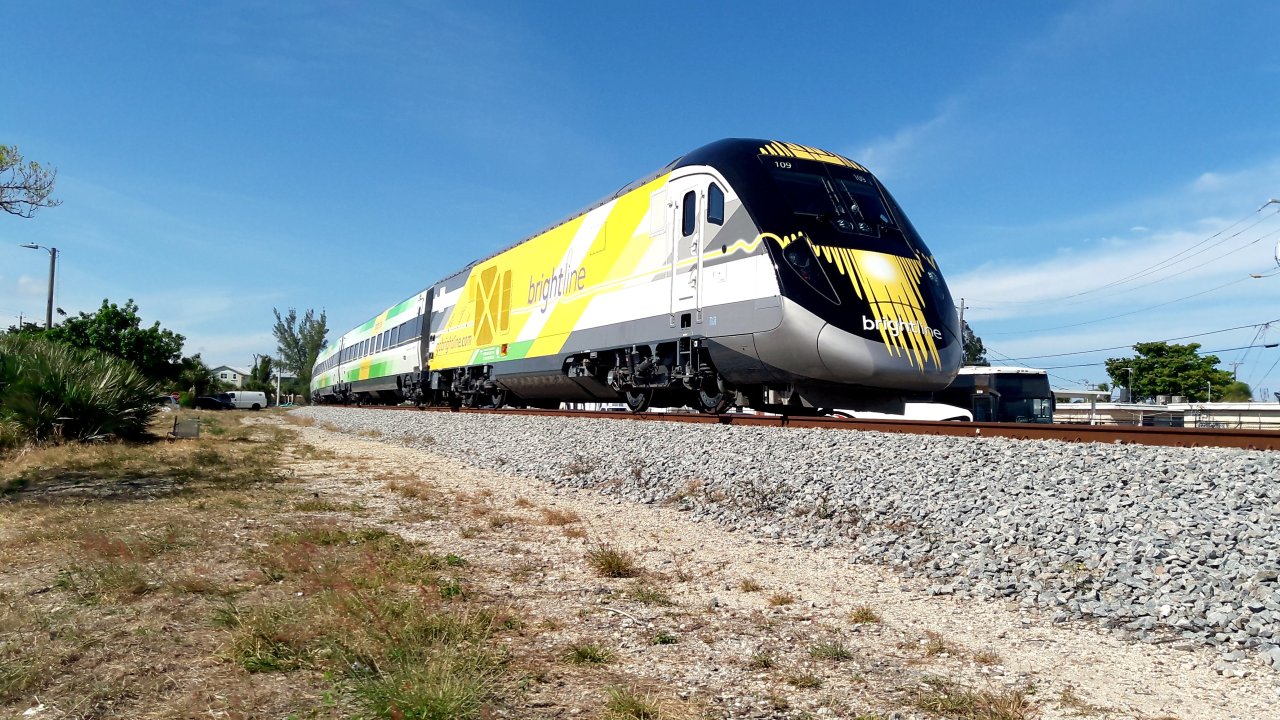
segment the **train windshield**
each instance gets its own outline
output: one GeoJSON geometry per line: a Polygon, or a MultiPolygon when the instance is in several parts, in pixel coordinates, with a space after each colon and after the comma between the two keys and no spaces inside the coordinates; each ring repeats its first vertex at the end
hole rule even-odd
{"type": "Polygon", "coordinates": [[[868,176],[850,168],[796,159],[784,160],[762,156],[761,160],[765,163],[778,190],[794,214],[809,218],[821,225],[837,231],[834,239],[828,233],[820,233],[838,241],[840,236],[860,236],[896,241],[898,251],[907,249],[898,244],[905,240],[892,215],[887,209],[877,186],[868,176]]]}

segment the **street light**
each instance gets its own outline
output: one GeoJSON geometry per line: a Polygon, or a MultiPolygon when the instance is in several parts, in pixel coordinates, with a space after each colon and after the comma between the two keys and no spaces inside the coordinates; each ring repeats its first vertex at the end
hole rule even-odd
{"type": "Polygon", "coordinates": [[[1129,373],[1128,380],[1129,400],[1130,404],[1134,402],[1132,376],[1133,378],[1133,369],[1134,368],[1130,367],[1121,368],[1125,370],[1129,373]]]}
{"type": "Polygon", "coordinates": [[[1212,393],[1211,381],[1207,381],[1207,393],[1206,402],[1211,402],[1211,391],[1212,393]]]}
{"type": "Polygon", "coordinates": [[[19,246],[28,249],[44,249],[50,253],[50,263],[48,287],[48,294],[46,320],[45,330],[51,330],[54,304],[54,287],[56,263],[58,252],[57,248],[44,246],[33,243],[26,243],[19,246]]]}

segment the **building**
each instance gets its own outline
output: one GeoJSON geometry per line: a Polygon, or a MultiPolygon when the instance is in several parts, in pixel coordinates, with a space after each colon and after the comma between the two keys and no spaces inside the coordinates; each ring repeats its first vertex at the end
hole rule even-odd
{"type": "Polygon", "coordinates": [[[1228,402],[1172,403],[1167,404],[1147,403],[1059,402],[1055,407],[1054,422],[1061,423],[1140,425],[1267,430],[1280,430],[1280,402],[1265,403],[1261,402],[1233,403],[1228,402]]]}
{"type": "Polygon", "coordinates": [[[245,371],[240,370],[224,365],[213,369],[212,371],[214,378],[223,383],[229,384],[237,388],[242,388],[247,375],[245,371]]]}

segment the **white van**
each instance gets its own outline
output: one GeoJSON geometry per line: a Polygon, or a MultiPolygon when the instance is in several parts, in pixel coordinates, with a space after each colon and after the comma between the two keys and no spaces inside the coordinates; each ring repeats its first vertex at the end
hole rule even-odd
{"type": "Polygon", "coordinates": [[[260,391],[231,391],[224,393],[231,402],[236,409],[243,409],[260,410],[268,405],[265,392],[260,391]]]}

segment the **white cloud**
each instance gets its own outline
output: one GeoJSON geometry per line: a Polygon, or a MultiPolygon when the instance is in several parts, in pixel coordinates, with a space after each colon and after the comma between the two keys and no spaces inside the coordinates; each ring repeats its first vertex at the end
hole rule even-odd
{"type": "Polygon", "coordinates": [[[931,155],[925,148],[937,145],[948,131],[950,122],[958,102],[953,100],[946,103],[943,110],[929,120],[902,128],[892,135],[874,140],[868,145],[846,154],[871,170],[881,179],[899,177],[908,173],[921,158],[931,155]]]}

